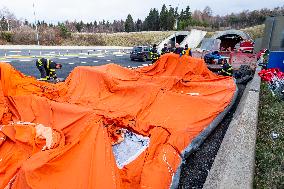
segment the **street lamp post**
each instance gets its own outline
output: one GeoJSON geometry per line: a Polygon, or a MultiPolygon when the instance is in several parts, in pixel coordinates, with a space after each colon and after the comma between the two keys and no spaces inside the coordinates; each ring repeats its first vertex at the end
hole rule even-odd
{"type": "Polygon", "coordinates": [[[7,29],[9,33],[10,30],[10,26],[9,19],[6,19],[7,25],[7,29]]]}
{"type": "Polygon", "coordinates": [[[35,7],[34,3],[33,2],[34,15],[35,23],[36,31],[36,35],[37,45],[40,45],[39,38],[39,34],[37,26],[37,21],[36,23],[37,19],[36,21],[35,7]]]}

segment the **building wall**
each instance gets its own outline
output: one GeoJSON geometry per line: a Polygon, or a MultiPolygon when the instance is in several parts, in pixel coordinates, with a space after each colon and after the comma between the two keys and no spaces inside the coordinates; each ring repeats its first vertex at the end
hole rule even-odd
{"type": "Polygon", "coordinates": [[[262,48],[266,48],[272,51],[279,51],[284,50],[284,16],[281,16],[277,17],[268,17],[265,22],[264,39],[263,37],[262,44],[262,48]]]}

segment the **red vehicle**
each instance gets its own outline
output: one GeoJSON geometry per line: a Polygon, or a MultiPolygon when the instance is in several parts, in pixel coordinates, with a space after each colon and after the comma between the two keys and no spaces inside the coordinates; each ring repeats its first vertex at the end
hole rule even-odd
{"type": "Polygon", "coordinates": [[[254,47],[254,42],[251,40],[243,40],[245,41],[241,41],[240,44],[239,51],[244,52],[246,52],[253,53],[254,47]]]}

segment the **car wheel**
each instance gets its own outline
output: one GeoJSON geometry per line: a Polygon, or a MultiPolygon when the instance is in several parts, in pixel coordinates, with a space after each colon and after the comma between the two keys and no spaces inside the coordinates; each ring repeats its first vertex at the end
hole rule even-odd
{"type": "Polygon", "coordinates": [[[133,57],[132,59],[131,57],[131,61],[134,61],[133,57]]]}

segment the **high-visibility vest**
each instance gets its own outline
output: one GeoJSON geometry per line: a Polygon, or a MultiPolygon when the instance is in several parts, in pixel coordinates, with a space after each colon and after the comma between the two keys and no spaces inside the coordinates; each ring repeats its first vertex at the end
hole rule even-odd
{"type": "Polygon", "coordinates": [[[191,49],[190,48],[183,50],[185,51],[185,55],[191,56],[190,55],[190,53],[191,49]]]}

